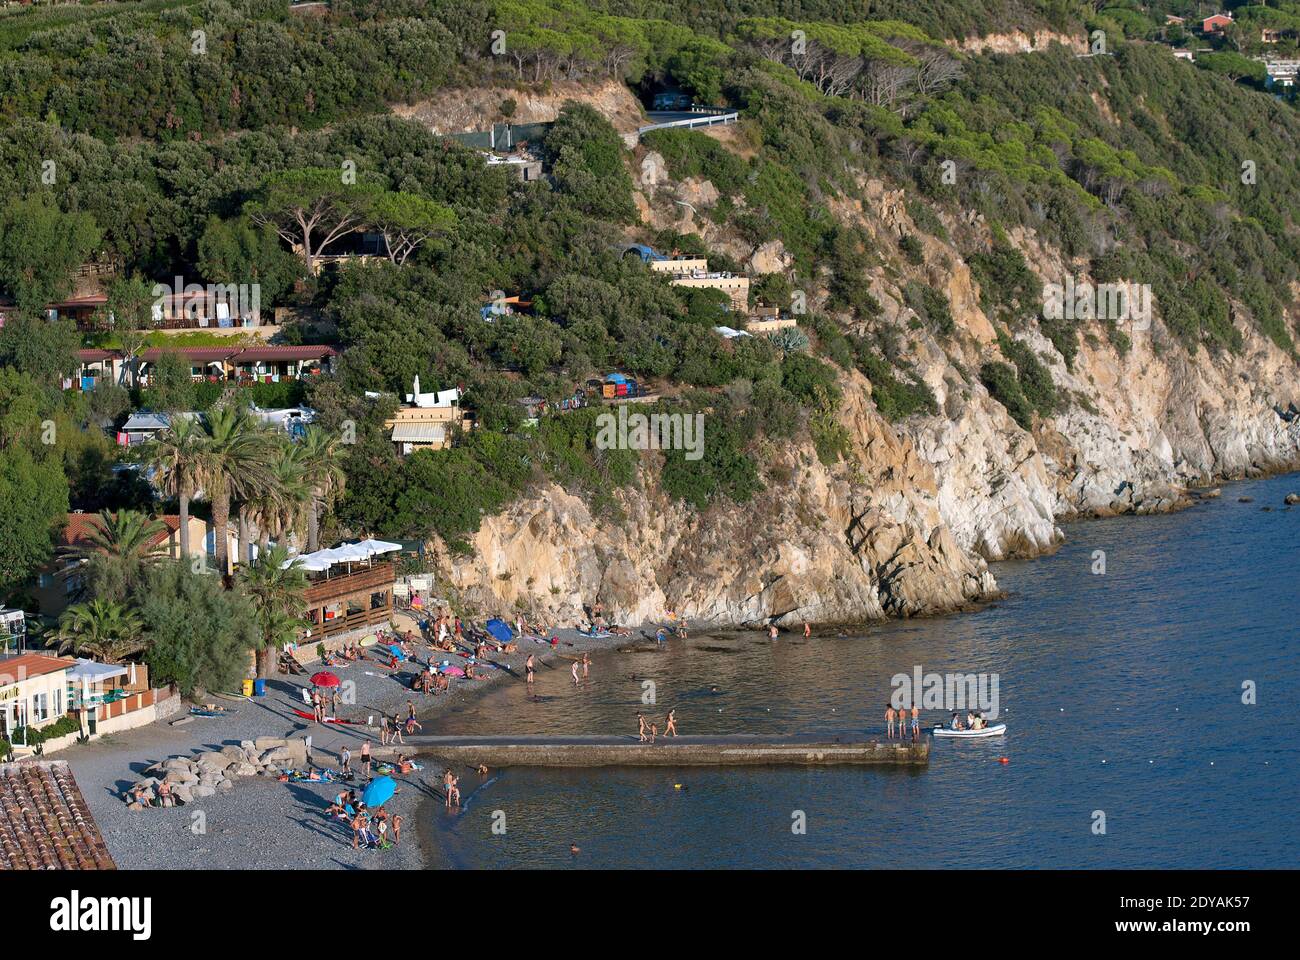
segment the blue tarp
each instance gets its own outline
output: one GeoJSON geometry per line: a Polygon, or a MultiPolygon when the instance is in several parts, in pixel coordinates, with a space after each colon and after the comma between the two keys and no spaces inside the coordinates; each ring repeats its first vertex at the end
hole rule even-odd
{"type": "Polygon", "coordinates": [[[605,377],[606,382],[618,384],[627,382],[626,376],[618,373],[610,373],[605,377]]]}
{"type": "Polygon", "coordinates": [[[510,628],[504,621],[495,618],[487,620],[486,628],[489,633],[500,642],[508,642],[512,639],[513,634],[510,628]]]}

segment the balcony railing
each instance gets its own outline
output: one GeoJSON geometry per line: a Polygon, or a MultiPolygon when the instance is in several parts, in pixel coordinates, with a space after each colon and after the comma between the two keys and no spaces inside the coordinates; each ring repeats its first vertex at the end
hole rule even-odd
{"type": "Polygon", "coordinates": [[[364,591],[390,590],[395,580],[395,568],[393,562],[381,562],[349,574],[338,575],[310,583],[303,596],[309,607],[314,607],[345,598],[364,591]]]}

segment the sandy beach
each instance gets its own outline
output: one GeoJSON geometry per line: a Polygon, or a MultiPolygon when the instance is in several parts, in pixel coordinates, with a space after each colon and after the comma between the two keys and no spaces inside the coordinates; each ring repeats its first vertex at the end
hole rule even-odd
{"type": "MultiPolygon", "coordinates": [[[[325,812],[340,787],[338,783],[280,782],[268,777],[242,778],[231,789],[182,807],[130,810],[121,796],[152,763],[261,737],[311,737],[313,765],[337,769],[339,750],[348,745],[357,771],[361,744],[366,740],[379,747],[379,713],[404,714],[407,700],[413,700],[427,733],[436,716],[499,684],[524,683],[524,662],[531,652],[541,663],[588,651],[607,650],[641,640],[623,637],[589,638],[572,629],[559,629],[560,647],[525,640],[517,654],[487,657],[500,668],[486,670],[484,680],[453,679],[450,691],[434,696],[411,691],[408,683],[430,656],[427,646],[416,644],[417,664],[407,663],[393,672],[373,658],[330,670],[356,685],[356,705],[339,710],[345,718],[374,718],[376,726],[317,725],[292,713],[305,707],[300,694],[307,678],[278,674],[267,680],[267,696],[260,698],[220,698],[221,705],[237,708],[235,714],[171,726],[176,717],[59,751],[55,756],[68,761],[118,866],[124,869],[280,869],[313,868],[372,869],[423,868],[415,826],[421,804],[442,800],[439,781],[442,768],[431,758],[423,758],[424,770],[396,776],[400,790],[385,808],[403,818],[401,841],[389,850],[353,850],[351,829],[325,812]]],[[[408,615],[397,615],[398,629],[417,628],[408,615]]]]}

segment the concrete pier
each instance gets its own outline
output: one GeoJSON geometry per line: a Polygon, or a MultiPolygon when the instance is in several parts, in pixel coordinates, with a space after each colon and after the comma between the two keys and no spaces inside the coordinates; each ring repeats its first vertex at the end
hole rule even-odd
{"type": "Polygon", "coordinates": [[[930,740],[922,738],[918,743],[870,740],[856,734],[817,734],[785,736],[744,735],[660,737],[655,744],[640,743],[635,736],[411,736],[394,749],[402,753],[435,757],[444,761],[493,767],[528,766],[555,767],[654,766],[851,765],[927,766],[930,740]]]}

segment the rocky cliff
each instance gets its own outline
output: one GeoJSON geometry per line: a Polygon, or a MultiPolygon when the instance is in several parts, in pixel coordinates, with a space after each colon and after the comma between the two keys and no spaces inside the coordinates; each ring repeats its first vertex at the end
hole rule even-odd
{"type": "MultiPolygon", "coordinates": [[[[716,624],[857,622],[948,611],[997,596],[987,561],[1049,552],[1063,539],[1059,521],[1086,516],[1167,511],[1186,504],[1188,486],[1300,467],[1300,418],[1287,422],[1274,408],[1300,402],[1300,375],[1294,359],[1237,317],[1245,348],[1237,354],[1188,353],[1165,329],[1156,303],[1150,330],[1130,330],[1131,349],[1120,352],[1097,321],[1081,322],[1078,353],[1070,365],[1033,322],[1013,332],[1045,363],[1064,402],[1058,411],[1023,430],[978,379],[981,362],[1004,358],[970,269],[954,243],[928,235],[911,222],[901,192],[864,180],[859,199],[833,201],[835,215],[865,229],[887,250],[904,231],[923,240],[922,263],[887,262],[869,276],[883,311],[877,322],[905,331],[907,356],[938,400],[938,413],[889,423],[875,410],[871,383],[858,373],[843,374],[840,416],[852,445],[842,462],[826,468],[809,447],[766,447],[759,454],[766,489],[749,505],[717,505],[700,515],[657,491],[653,454],[646,457],[641,489],[620,492],[621,521],[598,521],[581,499],[554,486],[483,522],[470,559],[442,558],[445,583],[463,602],[488,608],[516,607],[571,621],[598,597],[618,623],[657,621],[670,609],[716,624]],[[941,338],[910,320],[902,288],[911,279],[946,293],[957,331],[941,338]]],[[[673,203],[685,195],[700,210],[718,199],[711,183],[669,181],[662,159],[641,149],[632,162],[642,189],[636,200],[645,226],[695,232],[757,274],[789,266],[779,241],[747,246],[722,225],[673,203]]],[[[1022,230],[1010,238],[1043,281],[1088,277],[1082,268],[1022,230]]],[[[988,237],[984,223],[941,214],[948,236],[988,237]]],[[[724,128],[713,134],[725,143],[735,135],[724,128]]]]}

